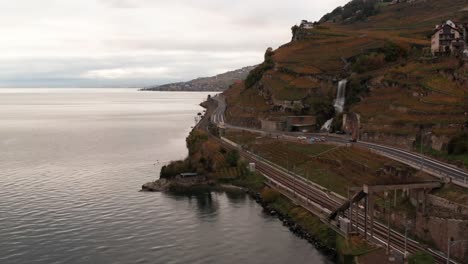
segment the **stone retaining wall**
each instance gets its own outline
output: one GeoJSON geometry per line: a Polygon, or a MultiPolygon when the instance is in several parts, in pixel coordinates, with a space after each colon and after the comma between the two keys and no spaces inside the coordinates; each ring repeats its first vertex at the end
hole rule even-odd
{"type": "Polygon", "coordinates": [[[450,201],[437,196],[428,194],[427,197],[427,203],[430,205],[443,208],[453,212],[457,215],[468,217],[468,206],[467,206],[450,201]]]}

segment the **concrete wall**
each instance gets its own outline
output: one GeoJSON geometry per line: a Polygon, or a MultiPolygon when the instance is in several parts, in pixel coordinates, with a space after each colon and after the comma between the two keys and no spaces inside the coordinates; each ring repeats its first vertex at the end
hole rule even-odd
{"type": "MultiPolygon", "coordinates": [[[[467,239],[465,234],[468,234],[468,220],[463,220],[442,218],[424,214],[422,213],[417,213],[415,217],[409,217],[404,214],[406,213],[391,213],[391,225],[400,227],[400,233],[404,233],[404,225],[409,219],[411,222],[409,232],[410,236],[416,237],[420,240],[426,241],[430,247],[445,253],[447,252],[447,247],[448,239],[453,238],[453,240],[462,240],[467,239]]],[[[468,263],[468,243],[462,243],[451,247],[451,258],[454,258],[462,263],[468,263]]],[[[385,219],[387,218],[386,214],[375,211],[375,216],[385,219]]]]}
{"type": "Polygon", "coordinates": [[[453,217],[468,218],[468,206],[467,206],[450,201],[434,195],[429,194],[426,196],[427,200],[428,201],[426,201],[429,206],[433,206],[442,208],[449,211],[453,213],[453,217]]]}
{"type": "Polygon", "coordinates": [[[262,118],[261,122],[261,126],[262,130],[269,131],[280,131],[284,130],[284,122],[279,121],[263,120],[262,118]]]}
{"type": "MultiPolygon", "coordinates": [[[[444,252],[447,252],[447,247],[448,239],[452,238],[455,240],[465,240],[468,233],[468,221],[464,220],[460,220],[440,218],[419,214],[416,218],[415,229],[417,235],[425,240],[433,241],[438,249],[444,252]]],[[[468,243],[462,243],[451,247],[451,255],[461,261],[468,261],[468,243]]]]}
{"type": "Polygon", "coordinates": [[[363,132],[361,135],[361,140],[366,141],[378,143],[399,147],[407,150],[411,150],[415,141],[415,137],[413,136],[403,136],[391,134],[382,133],[374,132],[363,132]]]}

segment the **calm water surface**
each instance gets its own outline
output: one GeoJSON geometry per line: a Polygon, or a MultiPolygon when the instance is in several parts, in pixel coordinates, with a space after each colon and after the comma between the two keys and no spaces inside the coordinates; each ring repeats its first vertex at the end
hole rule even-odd
{"type": "Polygon", "coordinates": [[[154,163],[183,158],[187,153],[184,140],[194,122],[194,117],[202,110],[198,105],[208,93],[178,93],[138,92],[132,89],[0,89],[0,263],[246,263],[326,263],[326,259],[309,244],[293,235],[275,218],[263,214],[261,207],[244,194],[213,193],[196,193],[184,195],[137,192],[142,184],[158,177],[160,165],[154,163]]]}

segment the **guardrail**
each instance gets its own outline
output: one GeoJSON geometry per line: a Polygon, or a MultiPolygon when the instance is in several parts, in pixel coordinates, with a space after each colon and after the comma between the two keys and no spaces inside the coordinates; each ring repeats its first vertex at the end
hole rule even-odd
{"type": "Polygon", "coordinates": [[[467,178],[465,177],[464,181],[462,181],[458,178],[457,177],[453,177],[439,170],[432,169],[426,166],[421,166],[421,163],[415,162],[405,159],[402,158],[387,152],[371,148],[366,148],[368,149],[372,152],[392,159],[408,165],[416,169],[419,169],[425,172],[441,179],[447,178],[447,177],[451,179],[452,183],[453,183],[462,187],[467,188],[468,188],[467,178]]]}

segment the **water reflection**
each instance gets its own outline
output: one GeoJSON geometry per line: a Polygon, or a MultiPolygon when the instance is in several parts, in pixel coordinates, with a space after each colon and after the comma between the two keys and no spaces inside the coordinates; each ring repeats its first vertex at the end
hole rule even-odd
{"type": "Polygon", "coordinates": [[[188,133],[194,117],[200,110],[199,102],[206,97],[207,93],[143,93],[125,90],[62,90],[26,91],[2,93],[0,89],[0,238],[0,264],[33,263],[45,264],[54,263],[223,263],[324,263],[323,257],[309,244],[293,235],[275,219],[264,216],[260,206],[243,193],[206,191],[173,194],[136,192],[141,183],[151,181],[158,172],[153,164],[157,160],[183,159],[187,152],[184,139],[188,133]]]}
{"type": "Polygon", "coordinates": [[[171,191],[168,195],[172,198],[179,201],[187,201],[191,208],[193,208],[199,218],[205,220],[212,219],[216,219],[217,214],[220,208],[220,206],[217,200],[217,194],[213,193],[209,188],[199,188],[192,190],[185,190],[171,191]]]}

